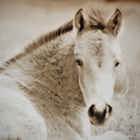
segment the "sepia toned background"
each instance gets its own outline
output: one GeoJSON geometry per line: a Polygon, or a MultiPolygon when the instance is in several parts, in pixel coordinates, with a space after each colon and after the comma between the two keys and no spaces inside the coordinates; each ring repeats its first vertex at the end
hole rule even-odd
{"type": "Polygon", "coordinates": [[[140,140],[140,1],[138,0],[75,0],[11,0],[0,0],[0,63],[2,64],[3,62],[19,52],[23,47],[34,39],[42,34],[50,31],[60,26],[66,22],[72,19],[79,8],[88,9],[89,5],[98,9],[102,9],[107,12],[105,14],[109,16],[114,12],[116,8],[120,9],[123,15],[124,19],[122,33],[120,38],[120,42],[122,50],[122,61],[121,65],[118,69],[118,73],[116,81],[115,90],[114,100],[113,101],[114,111],[113,115],[105,126],[95,127],[91,126],[92,130],[92,134],[98,135],[106,131],[111,130],[119,131],[128,135],[130,139],[135,140],[140,140]]]}

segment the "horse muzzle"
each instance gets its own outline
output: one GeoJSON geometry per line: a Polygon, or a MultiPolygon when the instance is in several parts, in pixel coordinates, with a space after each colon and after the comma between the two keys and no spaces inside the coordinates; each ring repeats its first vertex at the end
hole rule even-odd
{"type": "Polygon", "coordinates": [[[107,104],[105,104],[105,107],[99,110],[96,106],[96,104],[94,104],[90,106],[88,110],[88,115],[90,119],[91,124],[96,125],[103,125],[106,121],[111,115],[112,114],[112,110],[113,110],[111,106],[107,104]]]}

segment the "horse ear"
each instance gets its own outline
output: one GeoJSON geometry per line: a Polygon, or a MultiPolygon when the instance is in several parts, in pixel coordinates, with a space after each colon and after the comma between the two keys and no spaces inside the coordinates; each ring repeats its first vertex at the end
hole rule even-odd
{"type": "Polygon", "coordinates": [[[116,9],[115,13],[113,14],[109,20],[109,27],[113,34],[116,35],[117,35],[120,29],[122,21],[122,15],[119,9],[116,9]]]}
{"type": "Polygon", "coordinates": [[[88,16],[84,13],[83,9],[79,9],[75,16],[74,23],[74,25],[77,31],[80,32],[85,28],[88,26],[89,22],[88,16]]]}

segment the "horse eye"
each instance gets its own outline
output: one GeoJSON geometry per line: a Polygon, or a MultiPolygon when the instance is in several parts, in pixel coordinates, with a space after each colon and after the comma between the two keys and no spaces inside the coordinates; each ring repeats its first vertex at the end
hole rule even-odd
{"type": "Polygon", "coordinates": [[[115,65],[116,68],[120,63],[121,62],[116,62],[115,65]]]}
{"type": "Polygon", "coordinates": [[[83,66],[83,64],[82,60],[78,59],[77,58],[76,62],[78,66],[83,66]]]}

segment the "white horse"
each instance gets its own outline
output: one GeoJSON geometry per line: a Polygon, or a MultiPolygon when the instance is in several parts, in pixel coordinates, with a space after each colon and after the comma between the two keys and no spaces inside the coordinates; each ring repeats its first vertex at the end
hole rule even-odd
{"type": "Polygon", "coordinates": [[[110,131],[98,137],[91,136],[90,131],[90,123],[94,125],[103,125],[108,118],[110,117],[112,112],[111,101],[113,94],[114,82],[115,78],[116,68],[119,65],[121,52],[118,40],[122,19],[122,15],[118,8],[115,12],[109,19],[105,19],[99,12],[92,11],[88,16],[81,8],[76,14],[74,19],[62,26],[58,29],[40,37],[26,48],[25,50],[8,61],[0,67],[0,140],[129,140],[126,136],[120,133],[110,131]]]}

